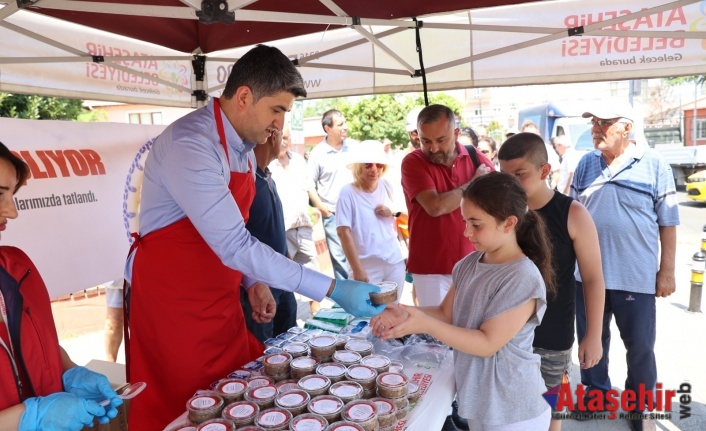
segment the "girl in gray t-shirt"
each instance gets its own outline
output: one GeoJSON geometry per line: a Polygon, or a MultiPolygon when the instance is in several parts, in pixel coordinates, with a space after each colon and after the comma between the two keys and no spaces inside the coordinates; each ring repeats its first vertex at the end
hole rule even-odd
{"type": "Polygon", "coordinates": [[[535,327],[539,325],[546,308],[546,288],[552,293],[554,288],[550,245],[545,225],[537,213],[528,210],[526,194],[517,179],[508,174],[492,172],[473,180],[463,193],[461,211],[466,224],[465,236],[472,242],[477,250],[458,262],[453,269],[453,285],[440,306],[419,308],[391,305],[381,314],[372,319],[374,333],[384,339],[394,338],[413,333],[427,333],[454,348],[455,372],[459,415],[468,419],[472,429],[513,430],[547,430],[552,412],[542,396],[545,388],[540,371],[540,357],[533,353],[532,344],[535,327]]]}

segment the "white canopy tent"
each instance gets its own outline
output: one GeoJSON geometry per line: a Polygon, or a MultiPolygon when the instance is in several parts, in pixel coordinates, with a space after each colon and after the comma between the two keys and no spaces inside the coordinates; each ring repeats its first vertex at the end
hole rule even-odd
{"type": "MultiPolygon", "coordinates": [[[[230,1],[236,21],[257,21],[276,26],[280,23],[314,23],[348,27],[266,42],[281,49],[299,65],[311,98],[351,95],[416,91],[441,89],[626,79],[706,73],[706,5],[698,0],[645,0],[641,1],[581,0],[548,1],[475,9],[408,19],[370,19],[349,16],[331,0],[319,0],[337,16],[283,13],[241,9],[258,1],[230,1]]],[[[184,52],[31,12],[34,7],[62,10],[94,11],[122,18],[139,15],[188,20],[197,19],[198,1],[183,0],[183,6],[156,6],[69,0],[27,0],[28,9],[9,2],[0,11],[0,91],[186,107],[200,105],[207,95],[217,95],[224,88],[230,65],[253,45],[212,52],[184,52]]]]}

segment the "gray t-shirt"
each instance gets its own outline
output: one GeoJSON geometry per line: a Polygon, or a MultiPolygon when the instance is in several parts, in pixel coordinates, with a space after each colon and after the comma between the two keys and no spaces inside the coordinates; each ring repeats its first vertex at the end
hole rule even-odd
{"type": "Polygon", "coordinates": [[[487,264],[479,262],[484,253],[473,252],[457,263],[452,271],[453,283],[456,289],[453,311],[453,325],[470,329],[479,329],[484,321],[522,305],[533,298],[537,299],[535,312],[517,334],[491,358],[485,358],[454,351],[456,385],[460,416],[490,425],[504,425],[534,418],[543,413],[549,406],[541,395],[546,391],[540,370],[540,357],[533,353],[534,328],[539,325],[546,309],[546,294],[544,282],[538,269],[528,257],[507,264],[487,264]]]}

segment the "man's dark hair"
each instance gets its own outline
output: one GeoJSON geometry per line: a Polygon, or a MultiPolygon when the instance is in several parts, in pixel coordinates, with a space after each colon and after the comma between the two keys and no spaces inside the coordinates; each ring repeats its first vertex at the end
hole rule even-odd
{"type": "Polygon", "coordinates": [[[459,136],[467,136],[471,139],[473,147],[478,147],[479,142],[479,138],[473,129],[469,127],[462,127],[459,131],[459,136]]]}
{"type": "Polygon", "coordinates": [[[538,168],[544,164],[548,163],[548,156],[546,147],[542,138],[534,133],[528,132],[522,132],[514,135],[507,139],[502,145],[498,153],[498,159],[506,161],[514,160],[520,158],[525,158],[538,168]]]}
{"type": "Polygon", "coordinates": [[[446,118],[451,126],[455,129],[455,115],[453,111],[448,107],[444,105],[436,104],[431,105],[427,106],[421,110],[418,117],[417,124],[427,124],[435,122],[442,118],[446,118]]]}
{"type": "Polygon", "coordinates": [[[296,97],[306,97],[307,93],[301,75],[291,61],[278,48],[262,45],[258,45],[236,61],[228,78],[223,94],[224,98],[231,99],[239,87],[246,86],[250,88],[253,94],[253,103],[264,97],[272,96],[283,91],[289,92],[296,97]]]}
{"type": "Polygon", "coordinates": [[[29,176],[29,168],[27,164],[21,159],[13,154],[1,141],[0,144],[0,159],[6,160],[12,164],[16,171],[17,180],[17,184],[14,190],[13,189],[13,194],[17,192],[20,188],[26,181],[29,176]]]}
{"type": "Polygon", "coordinates": [[[336,109],[330,109],[323,114],[322,119],[322,127],[325,133],[326,131],[325,126],[332,127],[333,125],[334,117],[339,116],[343,116],[342,112],[336,109]]]}

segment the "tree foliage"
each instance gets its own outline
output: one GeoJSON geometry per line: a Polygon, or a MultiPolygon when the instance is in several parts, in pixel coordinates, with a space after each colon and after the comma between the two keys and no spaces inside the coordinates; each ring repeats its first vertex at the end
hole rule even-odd
{"type": "Polygon", "coordinates": [[[706,82],[706,75],[697,75],[695,76],[687,76],[677,77],[665,78],[665,82],[670,85],[680,85],[682,84],[696,81],[697,85],[703,86],[706,82]]]}
{"type": "Polygon", "coordinates": [[[338,98],[334,98],[311,100],[304,100],[304,118],[316,117],[320,117],[327,111],[331,109],[337,109],[342,112],[343,112],[350,107],[350,103],[348,98],[342,97],[338,98]]]}
{"type": "Polygon", "coordinates": [[[371,139],[381,141],[386,138],[390,139],[395,147],[406,145],[409,139],[405,126],[405,120],[407,112],[405,101],[392,94],[384,94],[361,99],[358,103],[343,111],[348,123],[349,135],[353,138],[361,141],[371,139]]]}
{"type": "Polygon", "coordinates": [[[0,93],[0,117],[21,118],[25,119],[68,120],[76,120],[83,111],[82,100],[62,98],[45,97],[33,95],[27,95],[0,93]]]}

